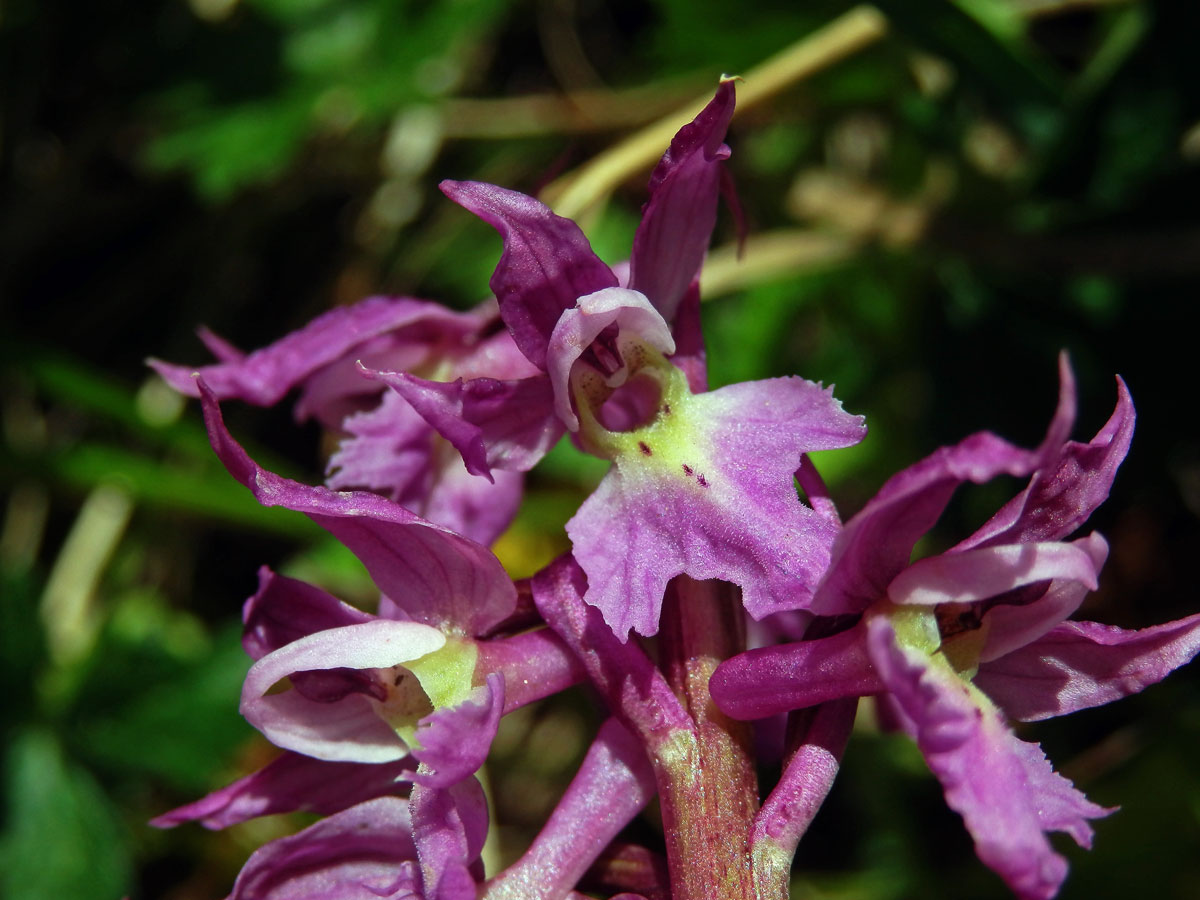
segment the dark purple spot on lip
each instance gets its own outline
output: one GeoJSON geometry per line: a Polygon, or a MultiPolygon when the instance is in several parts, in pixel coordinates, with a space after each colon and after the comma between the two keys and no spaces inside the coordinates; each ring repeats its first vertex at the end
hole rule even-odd
{"type": "Polygon", "coordinates": [[[648,456],[652,455],[652,449],[647,443],[643,441],[639,441],[638,446],[640,450],[644,455],[648,456]]]}
{"type": "Polygon", "coordinates": [[[692,476],[694,471],[690,465],[686,464],[682,464],[682,468],[686,476],[692,476]]]}
{"type": "Polygon", "coordinates": [[[697,477],[698,484],[703,487],[707,487],[708,483],[704,475],[700,473],[697,477]]]}
{"type": "Polygon", "coordinates": [[[665,403],[662,407],[662,415],[671,415],[671,407],[669,403],[665,403]]]}

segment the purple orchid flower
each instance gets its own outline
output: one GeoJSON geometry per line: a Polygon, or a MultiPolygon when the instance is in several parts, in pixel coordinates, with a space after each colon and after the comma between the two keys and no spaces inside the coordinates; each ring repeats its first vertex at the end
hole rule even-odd
{"type": "Polygon", "coordinates": [[[491,282],[504,323],[538,374],[518,380],[477,379],[438,384],[401,371],[371,373],[400,393],[461,452],[469,472],[488,475],[494,468],[524,470],[535,464],[566,428],[583,448],[615,463],[599,487],[567,525],[576,558],[588,576],[586,602],[598,608],[617,636],[656,634],[666,583],[676,575],[731,581],[742,587],[744,607],[756,618],[806,605],[827,562],[837,526],[799,501],[793,479],[807,451],[851,446],[865,435],[862,418],[845,413],[830,389],[794,376],[706,390],[696,280],[715,223],[721,165],[730,152],[722,142],[734,108],[733,81],[723,81],[710,103],[678,133],[650,178],[650,197],[636,232],[627,280],[595,256],[579,227],[527,195],[482,183],[443,182],[445,194],[498,229],[505,247],[491,282]]]}
{"type": "Polygon", "coordinates": [[[362,488],[381,493],[426,518],[487,544],[509,525],[521,497],[522,477],[506,470],[489,479],[472,478],[458,458],[403,398],[359,374],[358,364],[395,369],[433,377],[521,377],[536,372],[506,333],[500,329],[494,300],[461,314],[429,302],[408,298],[372,297],[351,306],[334,309],[265,348],[245,355],[205,330],[200,336],[220,362],[195,369],[153,360],[149,364],[182,394],[199,396],[193,374],[198,371],[218,399],[236,398],[265,407],[279,402],[292,388],[300,388],[296,418],[314,417],[325,427],[346,435],[329,461],[327,484],[334,489],[362,488]]]}
{"type": "Polygon", "coordinates": [[[318,588],[262,570],[259,589],[244,605],[244,647],[255,661],[244,683],[241,711],[270,741],[289,752],[254,775],[155,821],[165,827],[194,818],[216,828],[269,812],[305,809],[327,813],[395,791],[398,779],[446,789],[466,778],[483,763],[502,714],[574,684],[584,676],[573,654],[544,627],[505,638],[495,633],[516,608],[518,592],[494,556],[481,545],[427,522],[378,495],[300,485],[259,468],[225,430],[216,399],[199,383],[210,438],[221,460],[265,505],[281,505],[307,514],[355,552],[384,592],[378,617],[350,607],[318,588]],[[311,791],[323,778],[340,780],[341,792],[311,791]],[[286,678],[292,689],[276,693],[271,688],[286,678]]]}
{"type": "Polygon", "coordinates": [[[1131,439],[1135,416],[1128,391],[1118,378],[1118,401],[1111,419],[1087,445],[1066,440],[1075,416],[1074,384],[1064,356],[1058,410],[1040,448],[1026,452],[984,432],[941,450],[894,476],[836,538],[832,562],[815,595],[811,609],[821,613],[863,612],[858,624],[832,636],[751,651],[721,664],[710,683],[718,707],[737,718],[755,718],[847,697],[879,694],[901,728],[914,738],[943,787],[948,804],[962,815],[980,856],[1022,898],[1041,900],[1055,896],[1066,874],[1067,862],[1052,850],[1045,833],[1063,830],[1082,846],[1091,846],[1090,820],[1112,812],[1089,801],[1051,767],[1038,746],[1015,738],[1005,716],[1028,722],[1113,701],[1155,683],[1200,652],[1200,615],[1136,632],[1068,619],[1096,583],[1108,546],[1096,533],[1064,542],[1105,498],[1131,439]],[[955,488],[965,481],[982,483],[1001,473],[1032,476],[1026,488],[971,537],[944,553],[909,564],[914,543],[939,518],[955,488]]]}

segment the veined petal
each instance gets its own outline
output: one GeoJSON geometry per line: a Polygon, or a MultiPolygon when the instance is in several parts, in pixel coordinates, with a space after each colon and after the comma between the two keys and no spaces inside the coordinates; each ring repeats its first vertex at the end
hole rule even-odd
{"type": "Polygon", "coordinates": [[[239,712],[277,746],[320,759],[370,763],[392,762],[406,755],[408,749],[390,725],[381,718],[374,701],[362,693],[350,693],[333,702],[313,701],[295,689],[275,694],[267,693],[276,683],[295,674],[338,669],[388,669],[440,649],[447,642],[441,631],[419,623],[378,619],[367,623],[336,628],[310,634],[265,656],[252,666],[244,682],[239,712]]]}
{"type": "Polygon", "coordinates": [[[711,677],[709,687],[714,700],[723,713],[738,719],[756,719],[837,699],[875,694],[884,690],[884,684],[866,652],[866,625],[860,624],[830,637],[755,649],[737,655],[721,663],[711,677]]]}
{"type": "Polygon", "coordinates": [[[1011,716],[1022,721],[1034,721],[1101,705],[1142,690],[1193,659],[1200,650],[1200,613],[1180,620],[1139,630],[1126,630],[1096,623],[1069,621],[1057,625],[1043,637],[1000,658],[981,665],[974,682],[1011,716]]]}
{"type": "Polygon", "coordinates": [[[254,661],[309,634],[328,629],[372,621],[370,615],[344,603],[321,589],[302,581],[279,575],[264,566],[259,569],[259,587],[256,593],[245,602],[242,613],[244,628],[242,646],[254,661]]]}
{"type": "Polygon", "coordinates": [[[385,796],[353,807],[327,818],[294,835],[272,841],[253,853],[238,876],[229,900],[409,900],[421,896],[421,884],[407,800],[385,796]]]}
{"type": "Polygon", "coordinates": [[[779,610],[804,607],[826,565],[836,526],[798,501],[792,477],[804,452],[853,445],[866,433],[861,418],[846,413],[828,388],[794,377],[734,385],[699,395],[673,390],[655,422],[635,432],[607,434],[615,465],[567,526],[577,560],[588,576],[587,602],[600,609],[614,633],[624,640],[631,628],[645,635],[656,634],[665,584],[676,575],[731,581],[742,588],[745,607],[756,620],[779,610]]]}
{"type": "MultiPolygon", "coordinates": [[[[635,291],[614,286],[579,298],[575,306],[564,311],[551,334],[547,350],[546,367],[553,393],[555,412],[569,430],[578,431],[579,421],[572,408],[569,378],[573,364],[606,327],[615,324],[622,334],[635,336],[667,356],[675,351],[675,344],[667,324],[645,296],[635,291]]],[[[629,368],[628,361],[617,376],[622,382],[629,368]]]]}
{"type": "Polygon", "coordinates": [[[886,594],[889,583],[908,566],[916,541],[938,520],[955,489],[965,481],[983,483],[1001,474],[1026,475],[1038,466],[1038,454],[1018,448],[990,433],[980,432],[955,445],[943,448],[890,478],[871,501],[843,527],[833,546],[832,560],[809,609],[815,613],[825,615],[860,612],[886,594]]]}
{"type": "Polygon", "coordinates": [[[468,471],[474,475],[490,478],[492,466],[522,472],[536,464],[562,435],[563,429],[554,412],[551,385],[542,375],[511,381],[502,381],[491,378],[460,379],[449,383],[433,382],[402,372],[364,370],[368,376],[389,386],[411,404],[461,455],[468,471]]]}
{"type": "Polygon", "coordinates": [[[562,312],[574,305],[577,298],[618,284],[612,272],[592,251],[589,243],[575,222],[555,215],[548,207],[529,196],[487,183],[445,181],[440,188],[450,199],[477,215],[498,230],[505,247],[490,283],[500,307],[500,313],[519,348],[536,367],[545,370],[547,342],[562,312]]]}
{"type": "Polygon", "coordinates": [[[305,811],[327,816],[372,799],[396,793],[404,786],[399,779],[416,767],[416,761],[408,756],[390,763],[370,764],[325,761],[287,751],[260,770],[196,801],[156,817],[149,824],[166,829],[190,821],[199,821],[206,829],[221,829],[261,816],[298,811],[305,811]]]}
{"type": "Polygon", "coordinates": [[[873,616],[868,623],[868,647],[893,699],[934,774],[942,784],[948,805],[962,816],[981,860],[999,874],[1022,900],[1048,900],[1056,894],[1067,872],[1066,860],[1053,851],[1044,832],[1065,831],[1084,847],[1090,842],[1091,828],[1086,821],[1111,812],[1094,804],[1053,771],[1038,747],[1018,740],[1001,720],[997,710],[947,666],[934,664],[922,653],[909,653],[896,644],[895,633],[886,616],[873,616]]]}
{"type": "Polygon", "coordinates": [[[320,369],[344,357],[352,350],[373,338],[419,323],[440,330],[466,336],[479,328],[479,319],[471,314],[456,313],[438,304],[411,298],[372,297],[351,306],[335,308],[269,346],[241,358],[201,367],[178,366],[152,359],[148,363],[177,390],[190,396],[200,396],[193,374],[198,372],[215,395],[222,399],[234,397],[262,406],[275,404],[292,388],[320,369]]]}
{"type": "Polygon", "coordinates": [[[364,564],[378,587],[415,619],[436,625],[451,627],[471,634],[482,633],[508,616],[516,605],[516,591],[496,557],[481,545],[432,524],[378,495],[362,492],[333,492],[323,487],[303,485],[260,468],[226,431],[216,399],[201,381],[201,398],[211,443],[228,470],[266,506],[278,505],[304,513],[346,545],[364,564]]]}
{"type": "Polygon", "coordinates": [[[1028,584],[1056,579],[1075,581],[1094,591],[1097,587],[1097,571],[1091,555],[1081,548],[1057,541],[1012,544],[938,555],[919,560],[898,574],[888,585],[887,598],[897,604],[930,605],[945,603],[968,603],[992,597],[1028,584]]]}
{"type": "Polygon", "coordinates": [[[646,295],[666,320],[670,323],[686,290],[698,274],[716,221],[721,162],[729,156],[729,148],[722,143],[734,110],[735,96],[733,80],[723,80],[713,100],[687,125],[678,132],[652,174],[649,183],[649,199],[635,235],[631,260],[630,287],[646,295]]]}

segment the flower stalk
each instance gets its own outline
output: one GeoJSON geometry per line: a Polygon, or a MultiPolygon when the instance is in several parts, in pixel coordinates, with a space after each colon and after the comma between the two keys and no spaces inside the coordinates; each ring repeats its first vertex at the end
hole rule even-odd
{"type": "Polygon", "coordinates": [[[757,896],[747,840],[759,804],[750,725],[730,718],[717,708],[708,689],[709,678],[721,662],[745,649],[745,627],[737,588],[724,582],[695,580],[681,575],[668,585],[659,644],[662,668],[667,680],[696,724],[696,740],[685,745],[685,753],[660,758],[657,770],[673,896],[677,900],[750,900],[757,896]]]}

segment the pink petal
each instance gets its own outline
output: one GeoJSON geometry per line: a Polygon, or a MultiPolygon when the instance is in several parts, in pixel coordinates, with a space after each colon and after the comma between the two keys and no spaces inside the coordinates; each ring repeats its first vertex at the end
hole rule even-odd
{"type": "MultiPolygon", "coordinates": [[[[409,298],[372,297],[351,306],[335,308],[269,346],[238,359],[232,358],[217,364],[200,367],[184,367],[153,360],[148,363],[177,390],[191,396],[200,396],[192,375],[198,371],[217,397],[224,399],[234,397],[263,406],[275,404],[293,387],[322,368],[342,358],[371,339],[420,323],[465,334],[479,329],[478,319],[468,314],[455,313],[438,304],[409,298]]],[[[220,355],[229,357],[233,350],[229,348],[220,355]]]]}
{"type": "Polygon", "coordinates": [[[333,489],[364,488],[380,493],[435,524],[440,525],[484,545],[490,545],[512,522],[522,495],[523,477],[519,473],[495,470],[491,480],[471,475],[457,454],[438,453],[438,433],[396,391],[385,391],[378,407],[345,420],[344,427],[349,433],[328,463],[332,473],[325,482],[333,489]]]}
{"type": "Polygon", "coordinates": [[[251,667],[244,682],[240,710],[243,716],[277,746],[313,757],[333,761],[380,763],[395,761],[408,753],[404,743],[380,716],[373,701],[361,693],[349,694],[334,702],[316,702],[294,689],[274,694],[266,693],[278,682],[296,673],[336,669],[387,669],[435,651],[445,644],[445,636],[438,630],[422,624],[379,619],[366,623],[325,630],[299,639],[263,657],[251,667]]]}
{"type": "Polygon", "coordinates": [[[1061,539],[1075,531],[1107,497],[1118,468],[1128,452],[1135,423],[1135,415],[1131,398],[1124,382],[1117,378],[1118,399],[1113,414],[1105,425],[1088,444],[1068,441],[1053,449],[1044,468],[1035,473],[1026,489],[1002,508],[979,530],[955,549],[1010,543],[1061,539]]]}
{"type": "Polygon", "coordinates": [[[488,827],[487,801],[477,779],[469,778],[448,788],[433,788],[418,784],[414,787],[411,799],[413,830],[424,886],[419,900],[476,900],[478,892],[477,876],[482,876],[482,866],[479,860],[488,827]]]}
{"type": "Polygon", "coordinates": [[[798,501],[792,477],[804,452],[853,445],[865,434],[861,418],[845,413],[828,388],[796,377],[733,385],[714,392],[688,396],[686,409],[673,410],[671,428],[691,431],[690,454],[677,469],[653,458],[657,440],[649,430],[640,450],[621,457],[566,527],[577,559],[588,576],[587,602],[599,608],[616,634],[623,638],[631,628],[646,636],[656,634],[664,587],[673,576],[684,573],[697,580],[722,579],[741,586],[746,609],[757,619],[780,610],[804,607],[826,565],[835,526],[798,501]]]}
{"type": "Polygon", "coordinates": [[[1091,555],[1083,549],[1067,543],[1051,542],[1014,544],[942,554],[917,561],[896,576],[887,587],[887,597],[896,604],[931,605],[946,603],[968,603],[992,597],[1028,584],[1056,579],[1075,581],[1094,591],[1097,587],[1097,571],[1091,555]]]}
{"type": "MultiPolygon", "coordinates": [[[[1041,596],[1031,602],[1022,604],[997,603],[989,608],[983,616],[988,628],[985,645],[980,655],[981,662],[987,663],[1034,641],[1068,618],[1077,610],[1090,589],[1088,582],[1055,577],[1041,596]]],[[[1091,534],[1070,544],[1086,552],[1091,559],[1094,572],[1098,576],[1107,556],[1108,544],[1100,534],[1091,534]]]]}
{"type": "Polygon", "coordinates": [[[447,788],[474,774],[484,763],[495,735],[504,707],[504,677],[493,672],[487,678],[486,684],[473,690],[471,697],[457,706],[440,709],[418,722],[417,747],[413,749],[413,756],[421,763],[420,772],[413,778],[416,783],[434,787],[447,788]]]}
{"type": "Polygon", "coordinates": [[[339,600],[321,589],[302,581],[278,575],[265,566],[259,569],[259,590],[243,604],[244,633],[242,643],[248,655],[256,660],[300,638],[322,630],[371,621],[371,616],[339,600]]]}
{"type": "Polygon", "coordinates": [[[449,625],[473,634],[483,633],[510,614],[516,603],[516,591],[496,557],[483,546],[430,523],[386,499],[370,493],[332,491],[291,481],[260,468],[226,431],[216,400],[201,381],[202,401],[210,439],[217,454],[233,476],[252,491],[260,503],[301,511],[336,537],[361,559],[379,588],[414,618],[439,626],[449,625]]]}
{"type": "Polygon", "coordinates": [[[363,370],[364,374],[389,386],[411,404],[461,455],[468,472],[491,479],[493,466],[523,472],[536,464],[562,435],[563,426],[554,413],[552,390],[548,380],[539,375],[512,381],[502,381],[491,378],[460,379],[449,383],[433,382],[402,372],[363,370]]]}
{"type": "Polygon", "coordinates": [[[403,786],[399,780],[417,765],[411,757],[405,757],[391,763],[369,764],[324,761],[286,751],[262,769],[192,803],[156,817],[149,824],[162,828],[169,828],[188,821],[198,821],[208,829],[221,829],[261,816],[300,811],[331,815],[362,802],[398,792],[403,786]]]}
{"type": "Polygon", "coordinates": [[[1043,637],[981,667],[975,682],[1012,717],[1029,722],[1101,705],[1143,690],[1192,660],[1200,650],[1200,613],[1174,622],[1132,631],[1090,622],[1063,621],[1043,637]]]}
{"type": "Polygon", "coordinates": [[[983,483],[1001,474],[1026,475],[1038,466],[1038,455],[1014,446],[992,434],[984,432],[970,436],[954,446],[944,447],[890,478],[871,501],[845,525],[834,543],[831,563],[809,609],[824,616],[862,611],[886,594],[889,583],[908,566],[915,544],[937,521],[956,488],[965,481],[983,483]]]}
{"type": "Polygon", "coordinates": [[[1086,821],[1111,812],[1092,803],[1052,770],[1038,747],[1018,740],[1006,727],[994,707],[981,707],[969,687],[948,668],[932,667],[920,653],[908,653],[896,644],[894,631],[885,616],[876,616],[868,625],[868,647],[909,730],[916,740],[932,772],[942,784],[948,805],[962,816],[981,860],[999,874],[1022,900],[1048,900],[1056,895],[1067,871],[1066,861],[1053,850],[1044,832],[1065,831],[1084,847],[1090,842],[1091,828],[1086,821]]]}

